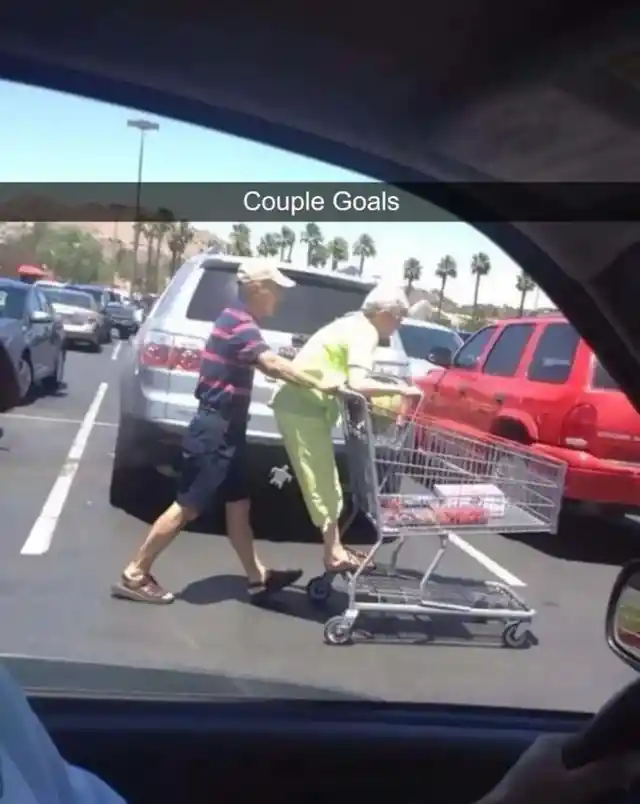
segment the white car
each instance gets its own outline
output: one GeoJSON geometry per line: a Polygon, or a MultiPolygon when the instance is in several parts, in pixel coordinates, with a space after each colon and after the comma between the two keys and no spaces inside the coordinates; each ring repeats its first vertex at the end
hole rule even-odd
{"type": "Polygon", "coordinates": [[[67,345],[74,344],[88,345],[95,352],[101,351],[101,343],[100,334],[102,322],[102,317],[93,298],[87,293],[69,289],[64,286],[38,285],[61,320],[67,345]]]}
{"type": "Polygon", "coordinates": [[[451,358],[463,343],[463,339],[452,329],[432,322],[406,318],[398,329],[391,337],[384,351],[388,354],[390,359],[399,354],[406,355],[410,368],[412,378],[423,376],[433,369],[438,367],[438,363],[432,362],[428,359],[430,354],[442,356],[446,349],[451,358]]]}

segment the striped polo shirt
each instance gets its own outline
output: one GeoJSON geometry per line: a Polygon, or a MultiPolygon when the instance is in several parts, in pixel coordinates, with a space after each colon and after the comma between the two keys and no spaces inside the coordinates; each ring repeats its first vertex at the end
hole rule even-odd
{"type": "Polygon", "coordinates": [[[225,308],[214,322],[212,330],[202,354],[200,372],[195,395],[204,409],[217,411],[226,418],[236,421],[247,421],[252,390],[255,366],[259,356],[270,349],[263,339],[256,321],[241,303],[237,302],[234,306],[225,308]]]}

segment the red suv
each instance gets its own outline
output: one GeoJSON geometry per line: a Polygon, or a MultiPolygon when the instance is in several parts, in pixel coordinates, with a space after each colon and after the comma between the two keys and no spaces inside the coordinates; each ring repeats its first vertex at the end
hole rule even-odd
{"type": "Polygon", "coordinates": [[[422,410],[469,434],[490,433],[531,446],[540,453],[563,460],[568,464],[565,499],[606,505],[613,504],[629,509],[640,507],[640,417],[587,345],[568,322],[560,315],[499,321],[474,333],[453,356],[432,355],[442,367],[415,381],[425,393],[422,410]]]}

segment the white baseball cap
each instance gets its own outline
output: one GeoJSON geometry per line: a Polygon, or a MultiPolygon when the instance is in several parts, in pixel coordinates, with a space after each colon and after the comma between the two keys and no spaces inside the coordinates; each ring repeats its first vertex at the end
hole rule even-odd
{"type": "Polygon", "coordinates": [[[289,288],[294,287],[296,283],[283,274],[279,269],[279,263],[275,261],[263,260],[256,260],[242,263],[238,269],[237,275],[240,283],[271,281],[284,288],[289,288]]]}

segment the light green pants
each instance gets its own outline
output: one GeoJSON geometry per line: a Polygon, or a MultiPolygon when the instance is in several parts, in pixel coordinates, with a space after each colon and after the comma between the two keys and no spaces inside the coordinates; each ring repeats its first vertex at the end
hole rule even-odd
{"type": "Polygon", "coordinates": [[[338,522],[343,506],[342,490],[334,453],[332,438],[332,423],[326,416],[302,415],[275,409],[274,414],[291,466],[301,490],[310,517],[314,525],[323,531],[328,524],[338,522]]]}

